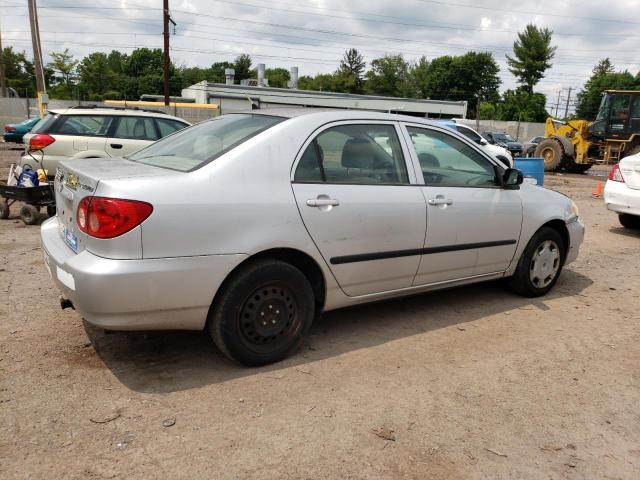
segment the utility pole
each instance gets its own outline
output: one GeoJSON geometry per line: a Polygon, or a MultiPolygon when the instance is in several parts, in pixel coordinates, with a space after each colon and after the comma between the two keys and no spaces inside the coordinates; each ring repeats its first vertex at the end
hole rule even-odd
{"type": "Polygon", "coordinates": [[[169,0],[163,0],[163,27],[164,45],[163,66],[164,80],[163,84],[164,92],[164,100],[165,106],[169,106],[170,101],[169,90],[169,71],[170,67],[169,46],[169,21],[175,26],[176,24],[170,16],[169,11],[169,0]]]}
{"type": "Polygon", "coordinates": [[[2,46],[1,35],[0,31],[0,97],[7,97],[6,81],[5,76],[5,68],[3,52],[2,46]]]}
{"type": "Polygon", "coordinates": [[[556,105],[555,116],[557,119],[559,108],[560,98],[561,94],[561,90],[558,91],[558,96],[556,105]]]}
{"type": "Polygon", "coordinates": [[[571,93],[572,87],[569,87],[568,92],[567,100],[565,110],[565,121],[568,117],[569,106],[571,95],[571,93]]]}
{"type": "Polygon", "coordinates": [[[48,105],[48,97],[46,94],[46,88],[42,63],[42,56],[37,15],[37,11],[36,0],[28,0],[28,5],[32,42],[34,57],[34,68],[35,72],[37,93],[40,116],[44,117],[44,111],[48,105]]]}

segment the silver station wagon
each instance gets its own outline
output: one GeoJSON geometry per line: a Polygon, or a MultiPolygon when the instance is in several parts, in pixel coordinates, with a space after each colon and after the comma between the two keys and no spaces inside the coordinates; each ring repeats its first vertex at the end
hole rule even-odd
{"type": "Polygon", "coordinates": [[[521,172],[503,167],[484,150],[455,131],[420,118],[372,112],[279,109],[224,115],[179,131],[126,158],[62,161],[55,177],[57,216],[42,223],[41,236],[46,263],[62,295],[62,306],[73,306],[88,322],[107,330],[207,329],[218,347],[230,358],[250,367],[278,361],[295,351],[315,318],[323,311],[410,294],[506,277],[513,291],[530,297],[546,294],[554,285],[564,265],[576,259],[585,232],[574,203],[562,194],[524,182],[521,172]]]}

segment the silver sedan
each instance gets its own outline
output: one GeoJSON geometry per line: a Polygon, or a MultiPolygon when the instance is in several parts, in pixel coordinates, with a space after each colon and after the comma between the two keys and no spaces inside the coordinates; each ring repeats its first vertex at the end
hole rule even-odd
{"type": "Polygon", "coordinates": [[[574,203],[562,194],[524,182],[519,171],[505,168],[478,146],[453,130],[415,117],[355,111],[278,110],[224,115],[173,134],[126,158],[64,161],[57,171],[55,185],[58,215],[43,223],[41,234],[46,265],[63,295],[63,306],[74,306],[89,323],[111,330],[186,329],[209,331],[218,347],[232,360],[251,366],[278,361],[295,351],[315,318],[325,311],[357,304],[506,277],[513,291],[526,296],[542,296],[554,286],[564,265],[576,259],[585,232],[574,203]]]}

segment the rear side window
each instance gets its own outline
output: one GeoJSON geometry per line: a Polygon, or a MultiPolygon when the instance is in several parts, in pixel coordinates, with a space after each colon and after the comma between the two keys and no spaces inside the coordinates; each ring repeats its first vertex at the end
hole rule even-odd
{"type": "Polygon", "coordinates": [[[125,139],[146,140],[155,140],[158,138],[152,117],[123,117],[118,118],[118,124],[112,137],[125,139]]]}
{"type": "Polygon", "coordinates": [[[294,177],[295,182],[318,182],[356,184],[409,184],[405,161],[394,125],[362,124],[364,125],[343,125],[330,128],[322,132],[309,144],[299,162],[294,177]]]}
{"type": "Polygon", "coordinates": [[[171,134],[188,126],[188,125],[182,123],[174,120],[165,119],[161,119],[157,118],[155,120],[157,124],[161,138],[171,134]]]}
{"type": "Polygon", "coordinates": [[[282,117],[248,114],[231,114],[218,117],[181,130],[170,137],[166,137],[128,157],[130,160],[159,167],[186,172],[199,168],[254,136],[284,120],[282,117]]]}
{"type": "Polygon", "coordinates": [[[49,133],[86,136],[107,136],[110,127],[115,118],[108,116],[76,115],[64,115],[59,118],[51,128],[49,133]]]}

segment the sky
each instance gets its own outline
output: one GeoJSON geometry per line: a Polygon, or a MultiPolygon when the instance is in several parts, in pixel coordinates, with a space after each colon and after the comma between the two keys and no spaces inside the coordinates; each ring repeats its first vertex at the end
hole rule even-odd
{"type": "MultiPolygon", "coordinates": [[[[402,53],[409,62],[425,56],[429,59],[444,55],[459,55],[471,50],[492,52],[501,69],[502,90],[516,87],[515,77],[507,70],[505,55],[510,53],[517,34],[528,22],[553,30],[553,44],[558,47],[552,66],[535,90],[547,95],[547,106],[555,105],[560,94],[560,105],[566,105],[568,89],[572,88],[570,106],[599,59],[609,57],[618,70],[628,69],[635,75],[640,69],[640,0],[619,0],[608,2],[597,0],[451,0],[269,0],[169,0],[171,14],[177,25],[171,37],[171,60],[178,65],[209,67],[213,62],[231,61],[240,53],[249,53],[256,63],[265,63],[268,68],[298,66],[300,76],[334,72],[345,49],[355,47],[362,53],[366,61],[388,54],[402,53]]],[[[137,47],[162,48],[162,0],[38,0],[38,13],[45,64],[49,59],[49,52],[67,49],[79,59],[91,52],[116,49],[128,52],[137,47]]],[[[3,46],[12,46],[32,56],[26,0],[0,0],[0,24],[3,46]]]]}

